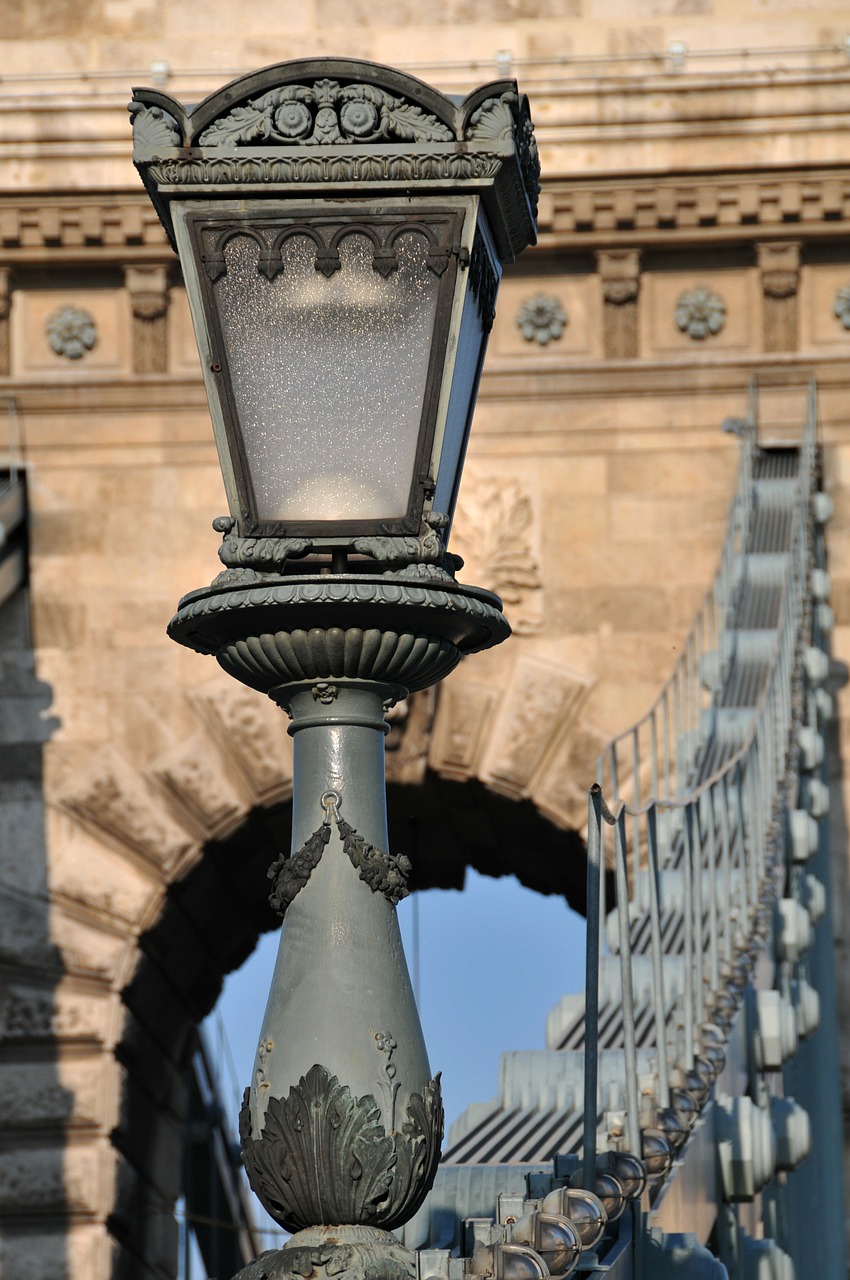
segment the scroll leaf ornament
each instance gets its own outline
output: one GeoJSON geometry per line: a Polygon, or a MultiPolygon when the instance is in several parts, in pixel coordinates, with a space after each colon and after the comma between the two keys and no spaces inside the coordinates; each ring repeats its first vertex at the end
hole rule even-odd
{"type": "Polygon", "coordinates": [[[270,1098],[261,1137],[252,1135],[248,1090],[245,1094],[239,1120],[243,1159],[252,1188],[269,1214],[290,1232],[314,1225],[370,1225],[392,1230],[413,1215],[424,1200],[436,1173],[443,1127],[439,1076],[420,1094],[411,1094],[401,1132],[388,1135],[383,1127],[380,1110],[372,1094],[357,1098],[322,1066],[316,1063],[291,1089],[286,1099],[270,1098]]]}
{"type": "Polygon", "coordinates": [[[462,491],[458,512],[457,542],[469,565],[471,577],[499,595],[508,608],[514,630],[522,634],[536,629],[540,626],[522,614],[531,594],[541,591],[542,581],[540,566],[532,546],[533,507],[530,495],[517,481],[505,481],[497,477],[486,477],[462,491]]]}

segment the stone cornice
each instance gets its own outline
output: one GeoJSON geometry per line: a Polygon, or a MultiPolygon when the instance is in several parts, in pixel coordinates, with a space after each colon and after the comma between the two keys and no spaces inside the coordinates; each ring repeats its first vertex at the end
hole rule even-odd
{"type": "Polygon", "coordinates": [[[37,264],[57,260],[125,263],[128,259],[177,264],[176,260],[154,210],[144,193],[111,192],[107,195],[80,195],[73,193],[16,196],[0,195],[0,262],[37,264]]]}
{"type": "MultiPolygon", "coordinates": [[[[541,400],[568,401],[599,397],[609,400],[634,394],[668,394],[680,397],[684,388],[707,393],[746,387],[753,376],[758,373],[759,385],[804,385],[816,369],[819,388],[850,388],[850,367],[845,353],[819,354],[815,360],[810,353],[782,353],[718,356],[696,362],[686,357],[673,360],[604,360],[567,367],[544,367],[543,362],[504,364],[499,368],[489,368],[482,379],[478,399],[481,404],[541,400]]],[[[480,413],[475,426],[480,435],[493,433],[486,416],[480,413]]],[[[525,433],[534,428],[526,415],[510,421],[525,433]]]]}
{"type": "Polygon", "coordinates": [[[539,214],[539,248],[577,248],[619,244],[637,246],[683,242],[754,241],[766,238],[846,236],[846,226],[850,213],[850,167],[835,167],[729,172],[711,172],[640,177],[614,177],[591,181],[552,181],[545,184],[539,214]]]}
{"type": "MultiPolygon", "coordinates": [[[[540,248],[594,249],[616,244],[629,247],[682,243],[746,242],[767,239],[846,237],[850,210],[850,166],[731,172],[545,181],[540,206],[540,248]]],[[[49,262],[149,263],[178,264],[145,193],[118,192],[105,197],[97,194],[0,195],[0,265],[37,265],[49,262]]]]}

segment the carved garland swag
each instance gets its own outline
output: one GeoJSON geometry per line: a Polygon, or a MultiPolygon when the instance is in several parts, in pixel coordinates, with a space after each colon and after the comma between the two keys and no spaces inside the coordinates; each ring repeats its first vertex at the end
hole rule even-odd
{"type": "MultiPolygon", "coordinates": [[[[411,869],[410,860],[404,855],[391,855],[366,842],[343,818],[335,817],[335,822],[345,853],[363,880],[373,892],[381,892],[393,906],[409,894],[406,882],[411,869]]],[[[331,835],[331,823],[327,819],[294,855],[281,857],[270,866],[268,874],[273,883],[270,901],[271,907],[282,916],[302,888],[321,859],[331,835]]]]}

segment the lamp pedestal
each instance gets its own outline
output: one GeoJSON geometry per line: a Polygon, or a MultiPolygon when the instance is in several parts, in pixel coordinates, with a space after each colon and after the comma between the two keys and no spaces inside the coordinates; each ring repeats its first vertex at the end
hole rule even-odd
{"type": "Polygon", "coordinates": [[[292,850],[271,867],[272,903],[284,916],[279,953],[253,1071],[240,1116],[243,1155],[253,1190],[272,1217],[297,1235],[273,1263],[275,1272],[308,1276],[318,1268],[368,1277],[382,1258],[381,1276],[410,1274],[414,1259],[387,1233],[414,1215],[430,1189],[439,1159],[443,1120],[439,1083],[431,1074],[396,917],[396,903],[406,895],[407,859],[388,849],[384,768],[385,711],[409,692],[435,683],[453,668],[465,652],[491,647],[510,632],[496,597],[479,589],[411,581],[402,575],[269,576],[244,586],[225,575],[209,588],[186,596],[168,630],[175,640],[213,655],[231,675],[271,696],[289,714],[294,745],[292,850]]]}

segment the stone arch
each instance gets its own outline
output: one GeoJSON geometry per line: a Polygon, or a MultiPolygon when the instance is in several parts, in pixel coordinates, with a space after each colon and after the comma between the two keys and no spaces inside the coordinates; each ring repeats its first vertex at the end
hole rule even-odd
{"type": "MultiPolygon", "coordinates": [[[[177,1251],[172,1205],[179,1189],[183,1071],[190,1058],[195,1027],[215,1003],[223,976],[247,958],[260,932],[276,923],[266,900],[266,868],[286,842],[292,759],[285,719],[272,704],[218,673],[186,694],[191,728],[139,771],[113,749],[103,748],[48,794],[46,821],[50,886],[50,933],[64,966],[50,1026],[60,1060],[77,1061],[62,1077],[71,1100],[48,1157],[31,1152],[26,1179],[37,1181],[50,1159],[64,1195],[66,1274],[99,1277],[170,1276],[177,1251]]],[[[514,871],[525,884],[542,891],[563,893],[581,910],[583,871],[581,828],[601,735],[581,720],[590,681],[580,673],[517,647],[500,682],[482,683],[472,662],[438,690],[415,695],[399,713],[388,756],[391,820],[408,846],[424,804],[421,848],[412,850],[418,886],[460,884],[466,864],[496,875],[514,871]],[[433,797],[443,806],[435,821],[433,797]]]]}

